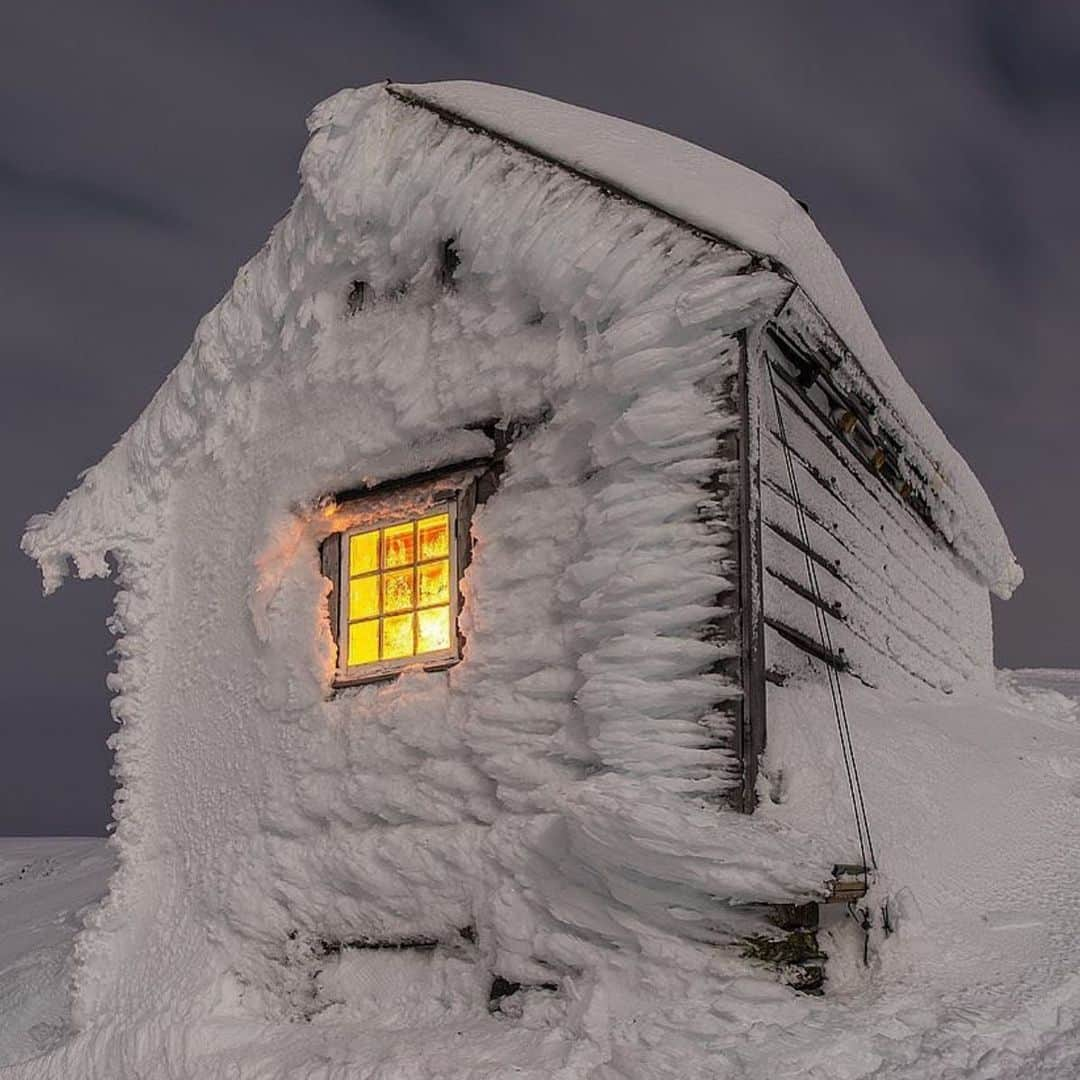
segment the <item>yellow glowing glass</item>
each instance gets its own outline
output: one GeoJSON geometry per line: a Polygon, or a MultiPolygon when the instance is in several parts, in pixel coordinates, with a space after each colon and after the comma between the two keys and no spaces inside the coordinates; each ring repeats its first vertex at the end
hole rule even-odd
{"type": "Polygon", "coordinates": [[[423,519],[418,522],[419,556],[419,562],[447,556],[449,552],[449,515],[444,513],[423,519]]]}
{"type": "Polygon", "coordinates": [[[384,554],[383,563],[384,569],[412,564],[415,560],[415,549],[414,522],[403,524],[383,529],[383,546],[384,554]]]}
{"type": "Polygon", "coordinates": [[[417,654],[446,650],[450,647],[450,609],[448,605],[434,608],[423,609],[417,612],[417,654]]]}
{"type": "Polygon", "coordinates": [[[379,568],[378,557],[379,530],[369,532],[356,534],[350,538],[349,549],[349,573],[353,576],[374,571],[379,568]]]}
{"type": "Polygon", "coordinates": [[[373,662],[379,660],[379,619],[350,623],[348,630],[348,662],[350,666],[373,662]]]}
{"type": "Polygon", "coordinates": [[[382,574],[383,594],[383,613],[389,613],[409,611],[415,607],[413,589],[413,568],[389,572],[382,574]]]}
{"type": "Polygon", "coordinates": [[[412,656],[415,651],[414,647],[413,626],[414,617],[411,612],[403,615],[395,615],[384,617],[382,621],[383,631],[383,645],[382,654],[384,659],[398,658],[412,656]]]}
{"type": "Polygon", "coordinates": [[[431,563],[420,564],[417,569],[417,607],[425,607],[436,604],[446,604],[449,600],[449,559],[442,559],[431,563]]]}
{"type": "Polygon", "coordinates": [[[379,577],[376,573],[368,576],[352,579],[349,584],[349,621],[372,618],[379,615],[379,577]]]}
{"type": "Polygon", "coordinates": [[[451,576],[452,514],[443,512],[406,522],[401,522],[355,534],[348,538],[348,581],[344,582],[347,617],[344,632],[348,668],[369,666],[452,650],[455,641],[453,597],[455,585],[451,576]]]}

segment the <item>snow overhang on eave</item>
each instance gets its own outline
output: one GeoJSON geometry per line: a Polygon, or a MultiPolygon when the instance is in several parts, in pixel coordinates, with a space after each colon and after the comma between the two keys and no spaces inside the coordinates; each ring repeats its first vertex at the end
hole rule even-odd
{"type": "Polygon", "coordinates": [[[79,486],[67,494],[55,510],[30,517],[21,540],[21,550],[40,565],[45,595],[56,590],[73,569],[78,578],[107,577],[111,571],[108,559],[110,552],[122,557],[152,538],[154,514],[149,500],[138,489],[128,462],[125,436],[99,463],[81,474],[79,486]]]}

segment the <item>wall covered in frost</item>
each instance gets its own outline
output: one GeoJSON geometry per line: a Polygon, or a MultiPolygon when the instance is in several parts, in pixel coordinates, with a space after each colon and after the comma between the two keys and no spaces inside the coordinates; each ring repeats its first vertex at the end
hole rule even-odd
{"type": "Polygon", "coordinates": [[[315,111],[299,199],[220,305],[203,320],[190,351],[134,427],[56,515],[34,522],[26,540],[54,587],[71,557],[82,574],[101,572],[107,550],[118,559],[116,715],[118,877],[78,947],[77,1018],[84,1034],[61,1057],[85,1076],[103,1039],[130,1068],[191,1054],[184,1031],[238,1029],[284,1019],[349,1017],[404,1026],[467,1014],[486,1023],[491,978],[556,987],[542,1022],[594,1047],[603,986],[616,978],[659,979],[668,994],[726,961],[692,942],[721,941],[753,922],[737,905],[815,892],[834,856],[817,837],[723,811],[718,801],[735,780],[722,707],[739,689],[720,670],[738,643],[701,639],[732,591],[733,542],[723,490],[710,489],[720,444],[735,423],[732,389],[743,330],[771,315],[791,285],[748,258],[536,159],[375,90],[343,93],[315,111]],[[317,547],[332,525],[316,507],[324,495],[478,456],[491,446],[470,424],[547,412],[551,418],[513,446],[500,488],[475,514],[473,558],[463,583],[466,658],[455,668],[332,693],[333,650],[317,547]],[[342,941],[420,937],[446,943],[427,960],[369,952],[330,962],[327,951],[342,941]],[[388,1014],[370,988],[373,979],[425,987],[431,1008],[388,1014]],[[441,244],[452,237],[461,260],[451,289],[439,281],[441,244]],[[348,318],[344,298],[353,279],[369,282],[372,300],[348,318]]]}

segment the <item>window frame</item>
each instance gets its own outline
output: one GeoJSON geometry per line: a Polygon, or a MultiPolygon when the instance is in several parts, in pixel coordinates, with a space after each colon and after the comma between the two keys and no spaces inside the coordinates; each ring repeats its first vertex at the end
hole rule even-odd
{"type": "MultiPolygon", "coordinates": [[[[389,678],[410,667],[419,667],[427,671],[442,670],[460,662],[462,643],[458,620],[461,605],[460,584],[465,565],[461,555],[462,539],[459,535],[460,490],[439,493],[421,508],[395,513],[389,506],[385,514],[376,512],[373,517],[336,533],[339,550],[335,587],[337,611],[336,627],[337,661],[334,680],[335,686],[357,685],[389,678]],[[426,653],[353,665],[348,664],[350,556],[350,538],[355,535],[415,522],[445,512],[449,518],[449,550],[448,555],[450,578],[449,599],[451,644],[447,649],[426,653]]],[[[380,566],[376,573],[381,583],[386,568],[382,566],[380,557],[380,566]]],[[[410,565],[414,567],[421,565],[418,560],[410,565]]],[[[414,607],[409,610],[414,614],[420,609],[414,607]]],[[[380,625],[383,617],[380,600],[380,625]]]]}
{"type": "Polygon", "coordinates": [[[409,668],[435,672],[449,668],[463,660],[465,638],[458,623],[463,604],[461,583],[472,556],[471,524],[474,510],[494,492],[502,471],[505,451],[500,449],[495,455],[460,462],[410,476],[389,480],[367,487],[350,489],[327,498],[325,514],[341,524],[324,537],[320,546],[321,573],[332,585],[327,599],[330,629],[336,652],[331,687],[334,691],[395,678],[409,668]],[[347,667],[348,595],[347,536],[429,516],[445,509],[450,513],[451,631],[451,648],[441,653],[399,658],[351,668],[347,667]]]}
{"type": "MultiPolygon", "coordinates": [[[[346,524],[323,534],[319,555],[322,574],[332,585],[328,597],[329,628],[336,652],[331,692],[395,678],[409,668],[435,672],[445,670],[464,660],[465,638],[458,621],[463,607],[462,580],[472,558],[471,524],[474,512],[492,496],[499,487],[510,450],[515,443],[546,424],[552,413],[546,404],[533,415],[506,420],[494,418],[468,425],[464,430],[480,432],[490,441],[491,453],[441,465],[424,472],[352,488],[327,497],[320,503],[331,520],[341,514],[346,524]],[[453,504],[451,583],[453,614],[451,633],[454,647],[445,656],[430,660],[408,657],[351,673],[342,664],[342,617],[348,594],[342,587],[342,542],[346,534],[382,526],[380,520],[392,523],[395,512],[400,520],[422,518],[447,502],[453,504]]],[[[345,634],[349,623],[344,618],[345,634]]]]}

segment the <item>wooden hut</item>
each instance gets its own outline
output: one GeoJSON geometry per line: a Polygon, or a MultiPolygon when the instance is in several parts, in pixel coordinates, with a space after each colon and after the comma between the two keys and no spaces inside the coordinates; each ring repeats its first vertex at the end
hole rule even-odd
{"type": "MultiPolygon", "coordinates": [[[[753,925],[752,905],[825,898],[834,863],[859,858],[851,838],[790,829],[755,811],[771,702],[833,677],[933,696],[992,676],[989,591],[1008,595],[1020,575],[989,500],[890,360],[845,273],[803,208],[772,182],[706,150],[632,124],[505,88],[455,83],[344,91],[315,110],[296,203],[196,333],[194,344],[136,423],[54,512],[32,520],[23,542],[53,590],[67,573],[117,576],[116,754],[118,878],[81,944],[75,1005],[87,1030],[156,1010],[187,1018],[309,1016],[344,1000],[330,970],[349,952],[410,945],[429,950],[433,1000],[495,1000],[495,986],[597,987],[632,955],[686,957],[681,948],[731,940],[753,925]]],[[[132,1061],[161,1052],[168,1023],[133,1041],[132,1061]]]]}

